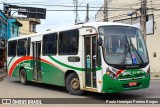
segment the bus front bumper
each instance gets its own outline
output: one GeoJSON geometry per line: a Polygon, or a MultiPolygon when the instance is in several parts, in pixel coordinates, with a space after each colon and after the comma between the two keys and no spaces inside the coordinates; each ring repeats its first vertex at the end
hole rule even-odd
{"type": "Polygon", "coordinates": [[[105,74],[103,77],[103,82],[102,93],[111,93],[124,91],[135,90],[139,89],[148,88],[150,84],[150,76],[145,77],[145,78],[134,80],[115,80],[111,78],[107,75],[105,74]],[[130,81],[131,82],[135,82],[138,84],[135,86],[129,86],[130,81]]]}

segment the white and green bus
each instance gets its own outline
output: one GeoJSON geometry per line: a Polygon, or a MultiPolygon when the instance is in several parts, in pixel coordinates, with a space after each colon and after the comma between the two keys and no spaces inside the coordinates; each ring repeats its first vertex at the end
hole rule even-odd
{"type": "Polygon", "coordinates": [[[8,75],[17,78],[19,78],[22,84],[27,84],[28,81],[51,84],[66,87],[67,91],[71,94],[79,95],[83,93],[83,91],[89,91],[101,93],[110,93],[148,88],[150,83],[150,69],[148,55],[145,43],[143,38],[139,29],[130,25],[122,24],[118,23],[102,22],[96,22],[90,23],[82,24],[64,28],[54,30],[46,31],[42,33],[38,33],[24,36],[12,38],[8,40],[7,63],[8,75]]]}

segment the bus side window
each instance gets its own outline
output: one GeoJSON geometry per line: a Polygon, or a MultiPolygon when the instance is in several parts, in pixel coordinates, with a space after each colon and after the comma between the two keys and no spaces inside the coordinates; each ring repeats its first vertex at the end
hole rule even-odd
{"type": "Polygon", "coordinates": [[[48,34],[43,36],[43,55],[56,55],[57,53],[57,33],[51,33],[53,34],[48,34]]]}
{"type": "Polygon", "coordinates": [[[59,35],[59,54],[62,55],[76,55],[78,52],[78,41],[79,43],[78,39],[79,41],[78,37],[79,39],[79,34],[78,30],[71,30],[69,31],[60,32],[59,35]]]}
{"type": "Polygon", "coordinates": [[[16,56],[17,43],[17,41],[15,40],[13,41],[9,41],[8,46],[8,56],[16,56]]]}
{"type": "Polygon", "coordinates": [[[26,56],[26,49],[27,47],[25,45],[27,41],[27,39],[20,39],[19,41],[18,39],[17,52],[17,56],[26,56]]]}

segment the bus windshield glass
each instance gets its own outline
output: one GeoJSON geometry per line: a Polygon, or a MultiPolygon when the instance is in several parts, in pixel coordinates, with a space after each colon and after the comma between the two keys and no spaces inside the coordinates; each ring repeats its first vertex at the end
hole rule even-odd
{"type": "Polygon", "coordinates": [[[148,57],[147,50],[145,45],[144,40],[139,29],[134,27],[124,26],[102,26],[100,27],[99,28],[100,36],[103,36],[104,38],[103,52],[105,60],[108,64],[121,65],[137,65],[141,64],[148,63],[148,57]]]}

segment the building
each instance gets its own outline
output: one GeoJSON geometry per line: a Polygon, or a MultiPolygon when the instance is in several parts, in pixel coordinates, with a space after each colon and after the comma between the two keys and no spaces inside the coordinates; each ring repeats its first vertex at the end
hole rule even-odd
{"type": "Polygon", "coordinates": [[[40,24],[40,19],[31,18],[21,17],[15,17],[19,22],[23,24],[23,27],[20,28],[20,36],[31,34],[36,33],[36,25],[40,24]]]}
{"type": "Polygon", "coordinates": [[[4,50],[5,45],[5,41],[7,38],[7,19],[5,15],[4,15],[2,11],[0,11],[0,68],[3,67],[4,63],[5,58],[4,60],[5,52],[5,48],[4,50]]]}
{"type": "Polygon", "coordinates": [[[31,33],[36,33],[36,25],[39,24],[40,24],[40,19],[45,19],[46,17],[46,9],[44,8],[29,7],[27,6],[21,6],[8,3],[3,3],[3,7],[5,15],[9,17],[12,17],[15,13],[19,13],[17,14],[21,16],[19,16],[13,17],[18,20],[21,24],[22,22],[23,27],[20,28],[19,36],[20,34],[20,36],[24,35],[33,34],[31,33]],[[13,9],[15,10],[12,10],[13,9]]]}
{"type": "MultiPolygon", "coordinates": [[[[146,24],[147,32],[147,38],[146,42],[149,54],[150,63],[151,67],[150,65],[151,72],[160,72],[160,41],[160,25],[160,12],[159,7],[160,1],[158,0],[148,0],[147,5],[148,9],[147,14],[147,26],[146,24]]],[[[119,22],[121,23],[132,24],[132,25],[140,28],[140,14],[141,0],[108,0],[108,21],[113,22],[119,22]]],[[[103,21],[104,15],[103,13],[104,7],[102,6],[97,13],[95,17],[96,17],[96,21],[103,21]]]]}
{"type": "Polygon", "coordinates": [[[6,41],[10,38],[14,37],[19,36],[19,27],[20,27],[23,25],[16,20],[16,19],[10,17],[8,18],[0,9],[0,67],[3,67],[4,65],[5,60],[6,62],[6,43],[7,43],[6,41]]]}
{"type": "Polygon", "coordinates": [[[0,37],[6,39],[7,39],[7,19],[5,15],[4,15],[2,11],[0,11],[0,37]]]}
{"type": "Polygon", "coordinates": [[[21,26],[23,25],[14,18],[10,18],[9,20],[8,18],[8,38],[16,37],[19,36],[19,30],[20,32],[19,28],[20,29],[19,27],[23,27],[21,26]]]}

